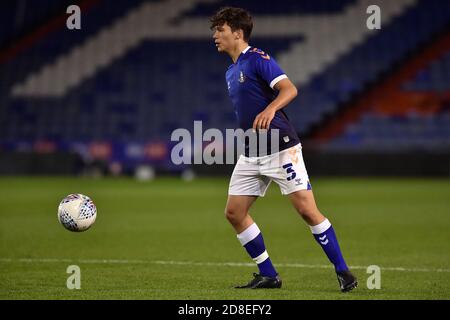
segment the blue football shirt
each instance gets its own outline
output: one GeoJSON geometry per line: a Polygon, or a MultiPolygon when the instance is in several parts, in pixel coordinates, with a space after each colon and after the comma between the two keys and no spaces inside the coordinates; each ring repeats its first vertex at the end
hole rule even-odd
{"type": "MultiPolygon", "coordinates": [[[[277,82],[287,77],[286,75],[273,58],[263,51],[249,46],[241,53],[236,62],[229,66],[226,75],[226,81],[228,88],[229,95],[233,104],[239,125],[244,131],[252,128],[256,116],[266,108],[276,97],[277,93],[274,87],[277,82]]],[[[279,129],[279,151],[292,147],[300,142],[295,129],[289,121],[287,115],[282,110],[278,110],[270,124],[267,142],[268,140],[267,153],[269,154],[275,152],[270,150],[270,133],[272,129],[279,129]]],[[[245,147],[246,155],[248,155],[248,144],[246,143],[245,147]]]]}

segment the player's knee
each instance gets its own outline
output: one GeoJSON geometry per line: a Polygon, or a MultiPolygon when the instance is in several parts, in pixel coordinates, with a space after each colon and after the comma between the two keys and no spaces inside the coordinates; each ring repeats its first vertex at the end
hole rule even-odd
{"type": "Polygon", "coordinates": [[[225,209],[225,218],[230,222],[235,219],[236,214],[235,210],[232,210],[234,209],[227,206],[225,209]]]}
{"type": "Polygon", "coordinates": [[[319,214],[320,214],[316,206],[311,204],[307,201],[299,201],[297,204],[296,208],[298,212],[302,217],[303,219],[308,220],[315,219],[313,218],[319,214]]]}
{"type": "Polygon", "coordinates": [[[232,224],[234,224],[238,223],[242,220],[244,215],[242,213],[239,209],[235,207],[227,206],[225,210],[225,216],[228,221],[232,224]]]}

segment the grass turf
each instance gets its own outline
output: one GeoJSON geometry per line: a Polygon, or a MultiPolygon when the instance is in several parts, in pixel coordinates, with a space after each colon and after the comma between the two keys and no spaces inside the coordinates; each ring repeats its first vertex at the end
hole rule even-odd
{"type": "Polygon", "coordinates": [[[186,182],[173,178],[162,178],[149,182],[138,182],[131,179],[93,179],[52,177],[13,177],[0,179],[0,299],[298,299],[450,299],[450,181],[443,179],[353,179],[345,178],[312,180],[318,206],[334,225],[345,258],[359,279],[359,288],[347,294],[340,293],[335,275],[326,257],[306,226],[276,186],[272,185],[266,197],[257,201],[251,211],[264,236],[268,251],[284,282],[282,290],[234,290],[231,286],[247,282],[257,269],[240,245],[233,231],[224,218],[223,210],[226,199],[228,178],[209,178],[186,182]],[[92,197],[98,208],[97,222],[85,233],[70,233],[57,222],[56,210],[60,200],[69,193],[83,193],[92,197]],[[66,268],[73,263],[81,268],[81,290],[68,290],[66,268]],[[381,290],[369,290],[365,283],[369,275],[365,268],[370,265],[381,266],[381,290]]]}

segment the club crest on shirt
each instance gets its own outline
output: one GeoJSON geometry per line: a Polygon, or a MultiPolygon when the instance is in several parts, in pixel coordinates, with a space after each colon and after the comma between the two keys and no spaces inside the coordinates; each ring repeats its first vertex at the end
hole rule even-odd
{"type": "Polygon", "coordinates": [[[239,82],[242,83],[245,81],[245,77],[242,71],[240,71],[239,82]]]}

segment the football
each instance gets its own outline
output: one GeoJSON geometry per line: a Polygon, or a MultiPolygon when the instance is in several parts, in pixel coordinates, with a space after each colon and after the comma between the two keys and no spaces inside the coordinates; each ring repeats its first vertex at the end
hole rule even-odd
{"type": "Polygon", "coordinates": [[[58,209],[58,219],[61,224],[69,231],[78,232],[85,231],[91,227],[94,223],[96,219],[97,213],[97,209],[94,203],[88,196],[81,194],[70,194],[63,199],[60,203],[58,209]]]}

